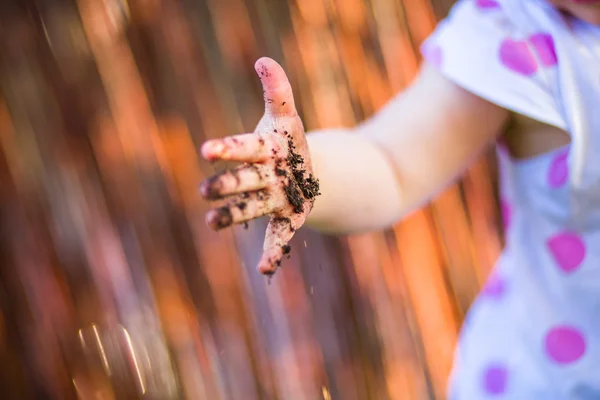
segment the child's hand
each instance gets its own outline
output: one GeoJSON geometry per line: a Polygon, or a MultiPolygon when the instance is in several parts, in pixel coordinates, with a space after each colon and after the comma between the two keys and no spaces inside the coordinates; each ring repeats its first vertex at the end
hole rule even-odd
{"type": "Polygon", "coordinates": [[[267,215],[272,215],[266,232],[262,256],[258,266],[260,272],[267,275],[273,275],[282,259],[290,250],[288,243],[296,230],[303,225],[319,191],[318,181],[314,177],[303,126],[295,108],[291,86],[281,66],[270,58],[260,58],[254,66],[261,80],[264,91],[265,112],[254,133],[245,134],[208,141],[201,148],[202,156],[210,161],[226,160],[244,163],[233,170],[218,174],[204,181],[200,187],[201,194],[208,200],[227,200],[226,205],[209,211],[206,217],[208,225],[214,229],[221,229],[267,215]]]}

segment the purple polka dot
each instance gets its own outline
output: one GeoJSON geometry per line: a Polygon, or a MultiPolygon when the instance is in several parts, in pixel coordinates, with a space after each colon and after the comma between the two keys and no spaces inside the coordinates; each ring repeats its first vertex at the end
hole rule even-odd
{"type": "Polygon", "coordinates": [[[549,357],[554,361],[560,364],[569,364],[577,361],[583,356],[586,350],[586,344],[583,334],[575,328],[567,326],[556,326],[547,333],[545,340],[545,350],[549,357]]]}
{"type": "Polygon", "coordinates": [[[584,259],[586,254],[586,247],[582,238],[577,234],[569,232],[562,232],[549,238],[546,243],[549,249],[549,250],[560,269],[567,273],[573,272],[580,266],[584,259]]]}
{"type": "Polygon", "coordinates": [[[531,43],[538,55],[542,64],[547,67],[556,65],[558,61],[555,49],[554,40],[550,34],[542,33],[537,34],[533,35],[529,38],[531,43]]]}
{"type": "Polygon", "coordinates": [[[569,175],[568,160],[568,150],[557,155],[552,161],[549,168],[547,177],[548,183],[551,187],[556,188],[560,187],[565,184],[567,180],[569,175]]]}
{"type": "Polygon", "coordinates": [[[424,57],[429,63],[438,68],[442,66],[443,60],[443,53],[442,49],[439,45],[430,42],[426,42],[422,47],[422,53],[424,57]]]}
{"type": "Polygon", "coordinates": [[[500,209],[504,230],[506,231],[510,228],[512,217],[512,208],[510,204],[505,200],[501,200],[500,203],[500,209]]]}
{"type": "Polygon", "coordinates": [[[483,379],[483,388],[486,394],[491,395],[498,395],[503,394],[506,390],[507,383],[508,379],[508,371],[506,367],[501,364],[495,363],[490,365],[484,370],[483,379]]]}
{"type": "Polygon", "coordinates": [[[475,0],[475,3],[478,8],[483,9],[491,9],[500,8],[500,7],[499,3],[495,0],[475,0]]]}
{"type": "Polygon", "coordinates": [[[501,277],[496,274],[492,274],[488,279],[482,291],[482,295],[489,298],[498,299],[502,298],[505,292],[506,286],[505,281],[501,277]]]}
{"type": "Polygon", "coordinates": [[[524,41],[515,41],[510,39],[506,39],[500,44],[499,54],[500,60],[503,65],[514,72],[524,75],[529,76],[533,74],[537,71],[538,67],[536,60],[529,47],[524,41]]]}

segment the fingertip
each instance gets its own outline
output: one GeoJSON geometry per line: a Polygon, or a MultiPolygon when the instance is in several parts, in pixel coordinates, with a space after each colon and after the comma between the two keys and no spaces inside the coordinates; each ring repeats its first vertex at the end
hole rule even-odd
{"type": "Polygon", "coordinates": [[[267,63],[270,58],[266,57],[261,57],[256,61],[254,66],[255,70],[259,70],[260,66],[264,64],[265,63],[267,63]]]}
{"type": "Polygon", "coordinates": [[[263,275],[270,276],[274,275],[277,270],[281,265],[282,261],[282,256],[279,251],[273,252],[275,251],[269,251],[266,253],[264,253],[258,265],[257,270],[263,275]]]}
{"type": "Polygon", "coordinates": [[[224,146],[222,142],[218,140],[209,140],[204,143],[201,147],[200,151],[203,158],[209,161],[214,161],[220,157],[224,149],[224,146]]]}
{"type": "Polygon", "coordinates": [[[206,142],[202,144],[200,148],[200,153],[201,155],[204,159],[208,159],[210,155],[209,150],[208,142],[206,142]]]}
{"type": "Polygon", "coordinates": [[[282,66],[274,60],[270,58],[266,57],[262,57],[256,61],[255,66],[255,70],[261,80],[266,86],[268,88],[274,85],[276,86],[282,84],[282,81],[287,81],[287,77],[285,72],[282,66]]]}
{"type": "Polygon", "coordinates": [[[233,222],[233,218],[230,211],[228,207],[222,207],[217,209],[211,210],[206,214],[206,222],[209,227],[214,230],[220,230],[231,226],[233,222]]]}
{"type": "Polygon", "coordinates": [[[216,222],[217,218],[215,210],[211,210],[207,212],[205,216],[205,221],[206,223],[211,229],[216,230],[216,222]]]}
{"type": "Polygon", "coordinates": [[[261,263],[257,268],[257,269],[259,273],[268,277],[271,277],[275,274],[277,267],[267,263],[261,263]]]}
{"type": "Polygon", "coordinates": [[[264,93],[265,107],[267,112],[281,115],[286,114],[291,116],[297,114],[294,101],[291,85],[286,73],[281,65],[271,58],[261,57],[255,64],[255,69],[260,79],[264,93]]]}
{"type": "Polygon", "coordinates": [[[276,67],[280,65],[277,62],[271,58],[267,57],[260,57],[255,63],[254,67],[258,74],[260,75],[264,68],[268,69],[272,67],[276,67]]]}
{"type": "Polygon", "coordinates": [[[211,195],[211,187],[209,182],[207,181],[203,181],[200,185],[198,189],[201,196],[206,199],[210,199],[211,195]]]}

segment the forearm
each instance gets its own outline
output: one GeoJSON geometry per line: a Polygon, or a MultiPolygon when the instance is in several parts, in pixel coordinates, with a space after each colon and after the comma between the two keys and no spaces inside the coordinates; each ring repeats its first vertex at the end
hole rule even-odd
{"type": "Polygon", "coordinates": [[[307,135],[316,175],[321,181],[321,196],[317,198],[313,212],[309,216],[308,225],[317,229],[335,234],[378,229],[392,224],[416,208],[421,206],[453,181],[482,151],[500,132],[508,117],[507,111],[459,88],[431,69],[426,69],[411,87],[391,101],[380,111],[356,128],[344,131],[325,131],[307,135]]]}
{"type": "Polygon", "coordinates": [[[317,199],[307,221],[308,226],[327,233],[345,233],[378,229],[386,226],[401,217],[403,208],[401,189],[392,166],[389,161],[373,142],[353,130],[337,129],[309,133],[307,137],[315,174],[319,178],[321,195],[317,199]]]}

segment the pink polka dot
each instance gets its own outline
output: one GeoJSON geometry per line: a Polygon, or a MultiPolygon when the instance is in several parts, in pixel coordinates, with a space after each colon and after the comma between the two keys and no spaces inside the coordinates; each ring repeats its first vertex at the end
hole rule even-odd
{"type": "Polygon", "coordinates": [[[582,238],[577,234],[569,232],[562,232],[549,238],[546,243],[554,259],[557,263],[560,269],[567,273],[573,272],[580,266],[584,259],[586,254],[586,247],[582,238]]]}
{"type": "Polygon", "coordinates": [[[501,364],[495,363],[490,365],[484,370],[483,379],[483,388],[485,393],[489,395],[499,395],[503,394],[506,390],[507,383],[508,379],[508,371],[506,367],[501,364]]]}
{"type": "Polygon", "coordinates": [[[550,34],[543,33],[539,33],[534,35],[529,38],[531,43],[538,55],[541,61],[542,65],[548,67],[556,65],[558,61],[555,49],[554,40],[550,34]]]}
{"type": "Polygon", "coordinates": [[[500,60],[503,65],[514,72],[524,75],[529,76],[533,74],[537,71],[538,67],[536,60],[529,47],[524,41],[515,41],[510,39],[506,39],[500,44],[499,54],[500,60]]]}
{"type": "Polygon", "coordinates": [[[439,45],[430,42],[426,42],[422,47],[422,53],[424,57],[429,63],[438,68],[442,66],[443,60],[443,53],[442,49],[439,45]]]}
{"type": "Polygon", "coordinates": [[[586,350],[586,343],[583,334],[575,328],[567,326],[556,326],[549,331],[545,338],[545,350],[549,357],[554,361],[560,364],[569,364],[577,361],[583,356],[586,350]]]}
{"type": "Polygon", "coordinates": [[[506,286],[505,280],[496,274],[492,274],[488,279],[482,291],[482,295],[489,298],[498,299],[502,298],[505,292],[506,286]]]}
{"type": "Polygon", "coordinates": [[[509,229],[511,224],[512,216],[512,208],[510,204],[505,200],[501,200],[500,203],[500,209],[503,225],[505,231],[509,229]]]}
{"type": "Polygon", "coordinates": [[[569,175],[568,160],[568,150],[557,155],[552,161],[549,168],[547,177],[548,183],[551,187],[556,188],[560,187],[565,184],[567,180],[569,175]]]}
{"type": "Polygon", "coordinates": [[[475,3],[478,8],[483,9],[491,9],[500,8],[500,7],[499,3],[495,0],[475,0],[475,3]]]}

